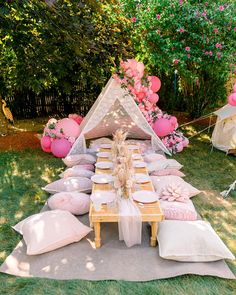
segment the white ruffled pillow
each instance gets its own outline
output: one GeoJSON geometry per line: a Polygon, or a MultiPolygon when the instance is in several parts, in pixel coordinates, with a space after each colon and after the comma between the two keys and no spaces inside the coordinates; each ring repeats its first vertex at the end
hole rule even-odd
{"type": "Polygon", "coordinates": [[[92,171],[81,168],[77,166],[74,166],[74,167],[66,169],[66,170],[59,175],[59,177],[63,178],[74,177],[82,177],[91,178],[95,173],[92,171]]]}
{"type": "Polygon", "coordinates": [[[74,242],[78,242],[89,233],[92,229],[88,227],[83,224],[74,216],[70,212],[59,210],[55,210],[51,211],[48,211],[33,215],[25,219],[14,226],[13,229],[22,234],[25,242],[27,246],[27,255],[35,255],[45,253],[59,248],[74,242]]]}
{"type": "Polygon", "coordinates": [[[90,164],[94,164],[96,161],[96,157],[90,154],[77,154],[75,155],[67,156],[66,158],[62,159],[66,166],[71,167],[75,166],[76,165],[90,164]]]}
{"type": "Polygon", "coordinates": [[[184,166],[177,161],[173,159],[162,159],[164,160],[153,161],[155,162],[148,163],[148,170],[151,174],[154,171],[156,171],[168,168],[169,169],[175,169],[179,170],[184,166]]]}
{"type": "Polygon", "coordinates": [[[149,154],[145,154],[143,157],[144,161],[148,163],[154,162],[155,161],[164,160],[166,159],[165,156],[164,156],[160,154],[155,153],[151,153],[149,154]]]}
{"type": "Polygon", "coordinates": [[[200,193],[201,193],[201,191],[197,189],[190,184],[185,181],[180,177],[172,175],[167,175],[169,176],[150,176],[156,192],[158,193],[159,197],[162,195],[162,191],[168,188],[169,185],[172,184],[177,186],[181,186],[186,192],[187,189],[188,193],[188,197],[190,198],[200,193]]]}
{"type": "Polygon", "coordinates": [[[62,193],[57,193],[51,196],[47,201],[49,208],[53,210],[58,209],[67,211],[75,215],[81,215],[89,212],[90,204],[90,196],[84,193],[72,192],[60,192],[62,193]]]}
{"type": "Polygon", "coordinates": [[[61,179],[53,182],[47,185],[43,188],[42,189],[52,194],[54,194],[60,192],[70,192],[74,191],[81,192],[91,192],[92,188],[92,182],[90,179],[83,177],[68,177],[70,178],[61,179]]]}
{"type": "Polygon", "coordinates": [[[108,144],[112,143],[112,140],[108,138],[102,137],[103,138],[99,138],[91,141],[90,144],[89,148],[93,150],[94,150],[98,151],[99,149],[102,144],[108,144]]]}
{"type": "Polygon", "coordinates": [[[209,223],[201,220],[195,221],[164,221],[159,224],[159,228],[157,238],[159,246],[159,253],[162,258],[171,260],[187,262],[204,262],[215,261],[223,259],[235,259],[234,255],[230,251],[216,233],[209,223]]]}

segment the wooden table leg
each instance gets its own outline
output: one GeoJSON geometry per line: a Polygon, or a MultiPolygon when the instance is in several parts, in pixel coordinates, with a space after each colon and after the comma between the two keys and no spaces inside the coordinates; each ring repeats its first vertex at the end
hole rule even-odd
{"type": "Polygon", "coordinates": [[[101,247],[101,243],[100,228],[100,222],[94,222],[93,225],[94,225],[95,239],[95,244],[96,248],[100,248],[101,247]]]}
{"type": "Polygon", "coordinates": [[[157,244],[157,235],[158,223],[156,222],[151,222],[151,233],[150,246],[155,247],[157,244]]]}

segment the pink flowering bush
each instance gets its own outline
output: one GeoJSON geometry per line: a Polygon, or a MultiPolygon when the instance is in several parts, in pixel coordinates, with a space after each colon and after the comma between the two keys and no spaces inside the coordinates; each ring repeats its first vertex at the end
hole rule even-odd
{"type": "Polygon", "coordinates": [[[216,105],[216,101],[227,99],[225,85],[230,75],[235,75],[236,69],[236,53],[235,49],[236,39],[236,30],[235,26],[236,20],[236,2],[223,0],[209,1],[166,0],[158,1],[153,0],[147,1],[121,0],[123,13],[126,18],[131,16],[136,18],[136,22],[131,24],[131,37],[133,41],[137,56],[155,73],[163,80],[163,85],[160,96],[165,97],[165,103],[169,108],[177,107],[177,109],[187,110],[194,117],[198,117],[205,109],[216,105]],[[179,101],[176,107],[177,100],[179,101]]]}
{"type": "Polygon", "coordinates": [[[182,133],[176,130],[178,127],[178,123],[176,118],[165,113],[155,104],[158,102],[159,97],[156,92],[160,89],[161,83],[158,77],[153,76],[149,76],[145,69],[144,64],[133,59],[129,59],[126,61],[120,61],[120,67],[117,71],[113,76],[116,81],[121,84],[122,88],[127,89],[134,99],[139,108],[143,114],[147,121],[152,127],[158,136],[162,137],[162,141],[171,153],[181,152],[188,144],[188,140],[184,137],[182,133]],[[161,118],[168,122],[170,129],[167,129],[167,133],[162,133],[161,130],[157,130],[155,125],[161,118]]]}

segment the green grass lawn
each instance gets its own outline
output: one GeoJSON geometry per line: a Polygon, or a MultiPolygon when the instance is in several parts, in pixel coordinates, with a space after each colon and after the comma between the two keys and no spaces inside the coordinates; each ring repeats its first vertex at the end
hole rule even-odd
{"type": "MultiPolygon", "coordinates": [[[[24,218],[40,211],[48,196],[40,187],[58,178],[56,177],[64,168],[62,161],[38,150],[28,150],[21,152],[0,152],[0,159],[0,263],[2,263],[20,240],[21,236],[14,232],[11,227],[24,218]]],[[[185,180],[203,191],[200,195],[193,198],[194,203],[202,218],[209,221],[222,239],[234,254],[236,254],[236,233],[235,229],[236,209],[236,198],[232,196],[225,200],[218,194],[236,179],[236,157],[226,155],[222,152],[215,150],[211,151],[208,134],[204,134],[191,140],[189,147],[173,157],[184,165],[183,171],[186,175],[185,180]]],[[[141,283],[136,283],[120,281],[104,281],[96,282],[76,280],[66,281],[57,281],[48,279],[30,278],[20,278],[3,274],[0,274],[0,295],[7,294],[45,294],[123,294],[175,294],[235,294],[236,286],[236,281],[228,280],[212,277],[204,277],[192,275],[187,275],[175,278],[141,283]]],[[[236,262],[228,262],[229,266],[236,275],[236,262]]],[[[190,126],[185,130],[190,134],[194,133],[194,128],[190,126]]]]}

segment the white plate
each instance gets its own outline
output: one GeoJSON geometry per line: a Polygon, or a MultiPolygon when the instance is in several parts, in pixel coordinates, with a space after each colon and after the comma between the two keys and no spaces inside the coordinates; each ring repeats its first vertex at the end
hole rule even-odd
{"type": "Polygon", "coordinates": [[[135,160],[141,160],[142,158],[140,154],[134,153],[136,154],[132,154],[132,159],[135,160]]]}
{"type": "Polygon", "coordinates": [[[111,149],[112,145],[108,143],[109,144],[101,144],[101,148],[107,149],[111,149]]]}
{"type": "Polygon", "coordinates": [[[98,168],[101,169],[112,169],[113,167],[113,163],[111,162],[98,162],[94,165],[98,168]]]}
{"type": "Polygon", "coordinates": [[[110,158],[111,157],[111,153],[109,152],[99,152],[98,154],[97,152],[97,157],[106,158],[110,158]]]}
{"type": "Polygon", "coordinates": [[[128,145],[128,149],[131,150],[138,150],[139,148],[139,146],[135,145],[128,145]]]}
{"type": "Polygon", "coordinates": [[[136,183],[146,183],[150,181],[151,180],[149,176],[149,175],[141,173],[137,173],[134,175],[134,179],[136,183]]]}
{"type": "Polygon", "coordinates": [[[106,204],[112,202],[116,199],[116,193],[115,193],[111,191],[97,191],[92,194],[91,195],[90,197],[92,202],[96,203],[99,202],[101,204],[106,204]]]}
{"type": "Polygon", "coordinates": [[[111,182],[113,181],[113,177],[109,174],[96,174],[92,176],[91,179],[94,183],[102,184],[106,184],[111,182]]]}
{"type": "Polygon", "coordinates": [[[145,162],[141,161],[134,161],[133,163],[133,167],[138,168],[142,168],[147,167],[147,164],[145,162]]]}
{"type": "Polygon", "coordinates": [[[157,193],[152,191],[142,190],[141,191],[137,191],[132,194],[133,199],[138,202],[145,203],[152,203],[157,201],[158,199],[157,193]]]}

